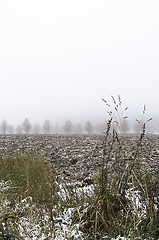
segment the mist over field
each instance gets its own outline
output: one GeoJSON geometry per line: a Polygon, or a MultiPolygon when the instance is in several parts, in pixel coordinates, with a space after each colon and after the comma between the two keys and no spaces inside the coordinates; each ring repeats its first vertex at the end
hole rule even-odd
{"type": "Polygon", "coordinates": [[[67,1],[62,0],[57,2],[51,1],[44,2],[35,0],[24,2],[17,0],[13,1],[9,0],[0,2],[0,84],[1,88],[0,101],[0,123],[6,120],[9,125],[13,125],[15,129],[27,118],[33,126],[38,124],[42,127],[47,119],[54,125],[62,126],[70,119],[74,125],[80,123],[84,127],[87,121],[91,121],[94,126],[101,124],[108,119],[107,110],[101,99],[103,98],[111,102],[111,94],[116,98],[120,93],[124,107],[129,106],[128,113],[133,126],[136,118],[141,120],[144,103],[147,107],[147,118],[153,117],[153,133],[158,131],[157,125],[159,117],[158,109],[159,69],[159,28],[158,1],[149,1],[145,0],[129,2],[125,0],[120,1],[84,1],[76,2],[71,0],[67,1]]]}

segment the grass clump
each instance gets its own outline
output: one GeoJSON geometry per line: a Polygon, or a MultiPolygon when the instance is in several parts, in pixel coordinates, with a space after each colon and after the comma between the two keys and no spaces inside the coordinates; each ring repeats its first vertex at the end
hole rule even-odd
{"type": "Polygon", "coordinates": [[[58,195],[57,196],[58,185],[56,181],[56,174],[54,166],[50,164],[43,156],[36,156],[29,154],[20,155],[20,154],[16,156],[8,156],[4,157],[0,156],[0,195],[1,199],[0,204],[0,232],[2,236],[0,239],[32,239],[35,234],[38,240],[42,235],[51,236],[53,233],[53,224],[52,209],[54,205],[57,201],[58,195]]]}
{"type": "Polygon", "coordinates": [[[11,156],[4,157],[0,156],[0,181],[10,182],[12,186],[9,190],[9,196],[13,195],[11,196],[17,195],[17,197],[23,198],[31,196],[34,201],[42,203],[45,202],[45,203],[50,201],[50,196],[55,190],[55,179],[56,181],[55,168],[42,156],[36,156],[28,154],[23,155],[11,156]]]}

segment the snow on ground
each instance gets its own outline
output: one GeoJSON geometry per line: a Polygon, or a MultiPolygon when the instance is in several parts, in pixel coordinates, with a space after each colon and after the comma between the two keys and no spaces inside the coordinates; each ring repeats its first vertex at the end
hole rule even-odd
{"type": "MultiPolygon", "coordinates": [[[[5,198],[1,200],[0,209],[1,214],[2,210],[16,215],[20,212],[21,213],[18,217],[16,224],[16,228],[17,227],[21,237],[27,240],[43,240],[47,237],[51,237],[50,234],[50,230],[47,234],[47,229],[50,224],[50,219],[49,212],[44,208],[43,210],[42,208],[38,209],[36,205],[32,203],[32,197],[27,198],[23,199],[14,206],[14,209],[10,209],[10,202],[5,198]],[[43,218],[40,217],[43,216],[43,218]]],[[[59,213],[56,210],[56,205],[53,211],[53,215],[57,215],[54,219],[53,234],[52,232],[53,239],[58,240],[70,239],[72,236],[74,240],[75,239],[79,239],[83,240],[83,233],[79,229],[80,224],[72,224],[72,214],[78,209],[73,208],[69,208],[65,207],[63,211],[59,213]]],[[[62,201],[66,202],[68,197],[70,193],[65,186],[59,185],[60,189],[58,194],[62,201]]],[[[77,188],[76,187],[76,191],[78,195],[85,193],[93,193],[92,187],[88,186],[89,187],[77,188]]],[[[1,193],[9,189],[9,183],[1,182],[0,187],[0,191],[1,193]]],[[[5,230],[5,221],[3,224],[5,230]]],[[[11,223],[12,227],[15,225],[11,223]]],[[[72,190],[75,191],[75,189],[72,190]]]]}
{"type": "MultiPolygon", "coordinates": [[[[75,239],[84,240],[83,234],[80,230],[80,222],[75,224],[73,223],[72,218],[73,214],[79,210],[72,207],[66,206],[63,211],[59,212],[57,210],[59,206],[54,206],[54,209],[52,211],[53,218],[53,222],[50,221],[50,215],[49,211],[45,207],[38,209],[36,205],[32,203],[32,198],[28,197],[15,204],[14,209],[10,209],[10,202],[5,198],[1,198],[0,205],[0,219],[6,210],[6,213],[19,214],[16,222],[16,226],[18,230],[21,237],[26,240],[43,240],[47,237],[51,238],[51,227],[52,229],[52,239],[58,240],[75,239]]],[[[79,182],[75,182],[73,185],[78,187],[72,187],[71,183],[65,184],[60,184],[58,194],[61,200],[59,204],[67,203],[67,200],[71,197],[69,188],[80,197],[83,194],[87,194],[91,197],[94,192],[94,188],[93,185],[84,186],[79,182]]],[[[127,192],[127,197],[131,202],[135,212],[137,213],[139,218],[143,217],[146,212],[146,205],[142,201],[139,191],[135,191],[131,186],[127,192]]],[[[2,193],[9,189],[10,183],[2,181],[0,184],[0,194],[3,195],[2,193]]],[[[130,240],[120,236],[116,238],[112,238],[112,240],[130,240]]],[[[2,224],[5,231],[5,221],[2,224]]],[[[108,235],[102,238],[104,239],[108,239],[108,235]]],[[[87,211],[87,204],[85,207],[85,211],[87,211]]],[[[14,227],[14,224],[11,225],[14,227]]]]}

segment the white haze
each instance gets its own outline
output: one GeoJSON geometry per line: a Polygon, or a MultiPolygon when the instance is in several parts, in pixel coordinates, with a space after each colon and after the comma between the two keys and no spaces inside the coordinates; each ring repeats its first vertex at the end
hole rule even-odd
{"type": "Polygon", "coordinates": [[[100,98],[110,99],[110,94],[116,97],[119,92],[123,100],[124,104],[129,106],[129,113],[135,116],[141,112],[144,104],[146,104],[150,115],[158,116],[159,66],[159,0],[148,1],[146,0],[122,1],[105,1],[83,0],[79,1],[61,0],[56,1],[50,0],[43,1],[39,0],[29,0],[25,1],[17,0],[1,0],[0,5],[0,122],[4,119],[13,124],[20,124],[26,117],[33,123],[37,122],[42,123],[45,119],[49,119],[54,123],[70,119],[77,122],[79,121],[90,120],[98,121],[105,118],[106,114],[105,106],[100,98]]]}

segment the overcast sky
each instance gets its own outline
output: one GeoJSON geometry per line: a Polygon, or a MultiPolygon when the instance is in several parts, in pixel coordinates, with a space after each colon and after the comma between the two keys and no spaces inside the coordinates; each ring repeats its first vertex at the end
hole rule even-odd
{"type": "Polygon", "coordinates": [[[146,104],[149,112],[156,114],[159,110],[159,13],[159,0],[135,0],[131,1],[115,0],[110,1],[102,0],[82,0],[78,1],[74,0],[29,0],[25,1],[19,0],[0,0],[0,90],[0,121],[5,119],[10,123],[17,124],[22,122],[26,116],[32,122],[42,122],[48,118],[53,122],[62,121],[68,119],[75,121],[86,119],[102,119],[105,115],[105,106],[100,98],[110,99],[110,94],[116,97],[119,93],[123,100],[124,104],[129,106],[130,111],[135,112],[142,111],[143,105],[146,104]]]}

